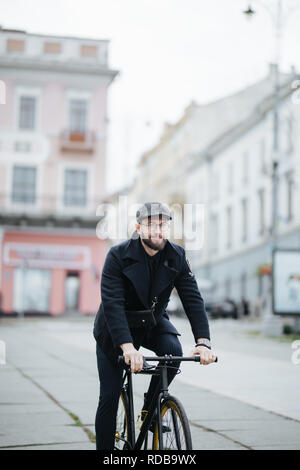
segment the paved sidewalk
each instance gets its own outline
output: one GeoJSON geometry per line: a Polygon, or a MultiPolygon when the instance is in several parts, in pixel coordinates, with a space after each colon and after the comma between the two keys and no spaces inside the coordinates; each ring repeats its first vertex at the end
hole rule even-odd
{"type": "MultiPolygon", "coordinates": [[[[293,419],[300,421],[300,364],[296,365],[292,362],[292,355],[294,351],[292,347],[292,341],[284,342],[274,339],[266,338],[256,333],[260,331],[261,325],[257,322],[247,321],[223,320],[210,321],[212,344],[220,360],[216,366],[202,367],[200,373],[195,375],[193,364],[187,363],[178,379],[190,384],[198,386],[215,392],[262,408],[293,419]]],[[[184,351],[188,355],[193,345],[193,339],[189,323],[181,318],[174,318],[173,322],[182,334],[181,339],[184,351]]]]}
{"type": "MultiPolygon", "coordinates": [[[[95,344],[92,335],[93,318],[64,319],[47,318],[43,319],[0,319],[0,340],[6,341],[7,355],[7,364],[0,367],[0,449],[93,449],[94,418],[97,405],[99,388],[96,365],[95,344]]],[[[278,370],[280,374],[284,372],[289,355],[287,348],[283,359],[282,345],[268,340],[261,340],[243,333],[243,325],[215,321],[211,326],[220,359],[220,363],[207,367],[202,367],[195,363],[184,363],[181,372],[169,390],[183,402],[191,424],[194,449],[300,449],[300,422],[298,417],[285,417],[269,411],[265,405],[272,401],[273,392],[280,389],[280,379],[273,389],[266,387],[261,370],[254,374],[255,380],[250,379],[254,364],[259,364],[259,358],[266,367],[270,365],[269,361],[273,359],[277,365],[283,363],[278,370]],[[250,383],[254,392],[254,403],[250,403],[252,392],[248,389],[250,383]],[[265,395],[258,404],[260,393],[265,395]],[[233,368],[234,372],[228,378],[228,373],[233,368]],[[247,374],[241,375],[242,369],[246,369],[247,374]],[[238,353],[239,360],[232,362],[238,353]],[[259,391],[256,386],[263,384],[259,391]]],[[[149,381],[149,377],[134,375],[136,411],[140,410],[143,393],[149,381]]],[[[182,319],[174,319],[174,323],[181,329],[184,348],[186,353],[193,340],[189,328],[182,319]]],[[[299,367],[294,366],[283,379],[293,377],[293,371],[299,378],[299,367]]],[[[285,408],[284,412],[292,414],[298,409],[297,404],[285,408]]],[[[265,377],[273,377],[273,370],[265,369],[265,377]]],[[[299,382],[295,379],[292,385],[298,387],[296,392],[299,397],[299,382]]],[[[284,390],[290,399],[292,393],[285,384],[284,390]]]]}

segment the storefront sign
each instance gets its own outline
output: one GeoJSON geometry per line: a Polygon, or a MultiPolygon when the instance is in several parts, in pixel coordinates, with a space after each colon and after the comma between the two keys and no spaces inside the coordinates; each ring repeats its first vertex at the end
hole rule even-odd
{"type": "Polygon", "coordinates": [[[91,265],[91,257],[90,248],[86,246],[70,245],[39,244],[27,243],[9,242],[4,244],[4,263],[8,266],[20,266],[44,268],[76,269],[77,270],[89,269],[91,265]]]}

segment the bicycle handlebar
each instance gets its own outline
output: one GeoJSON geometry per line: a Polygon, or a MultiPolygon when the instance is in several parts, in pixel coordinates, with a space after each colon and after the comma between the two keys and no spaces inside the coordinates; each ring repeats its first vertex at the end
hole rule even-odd
{"type": "MultiPolygon", "coordinates": [[[[168,362],[178,361],[182,362],[183,361],[187,361],[200,362],[200,355],[195,356],[191,357],[183,356],[178,356],[167,355],[163,356],[143,356],[144,361],[168,362]]],[[[119,356],[118,359],[118,363],[120,363],[124,362],[124,356],[119,356]]],[[[218,362],[218,358],[217,356],[214,362],[218,362]]]]}

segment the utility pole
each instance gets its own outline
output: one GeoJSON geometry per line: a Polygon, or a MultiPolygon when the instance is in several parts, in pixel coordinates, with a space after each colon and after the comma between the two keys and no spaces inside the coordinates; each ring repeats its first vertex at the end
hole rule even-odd
{"type": "MultiPolygon", "coordinates": [[[[282,7],[281,0],[276,0],[275,27],[275,53],[274,76],[274,93],[273,116],[273,139],[272,162],[272,214],[270,234],[269,253],[269,262],[272,267],[273,252],[277,246],[277,239],[278,235],[277,231],[278,213],[278,199],[279,183],[278,170],[280,158],[280,118],[279,114],[280,94],[280,56],[281,48],[282,26],[282,7]]],[[[282,333],[281,318],[275,315],[274,315],[272,302],[273,284],[273,276],[271,271],[269,282],[269,292],[267,304],[267,308],[262,327],[262,334],[279,336],[282,333]]]]}

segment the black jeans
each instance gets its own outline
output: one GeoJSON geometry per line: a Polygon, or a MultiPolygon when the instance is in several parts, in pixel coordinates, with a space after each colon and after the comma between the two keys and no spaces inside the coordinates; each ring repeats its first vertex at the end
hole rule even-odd
{"type": "MultiPolygon", "coordinates": [[[[113,450],[114,444],[116,425],[116,419],[124,369],[122,365],[114,365],[107,357],[97,344],[96,348],[97,362],[100,384],[100,396],[95,420],[96,440],[96,450],[113,450]]],[[[174,356],[182,356],[182,348],[177,336],[172,333],[165,333],[152,337],[151,333],[145,335],[144,341],[142,342],[142,346],[152,351],[157,355],[162,356],[166,354],[171,354],[174,356]]],[[[160,380],[159,376],[152,376],[147,395],[150,400],[160,380]]],[[[180,365],[180,362],[174,362],[173,366],[175,369],[168,369],[168,383],[169,385],[175,376],[180,365]]]]}

